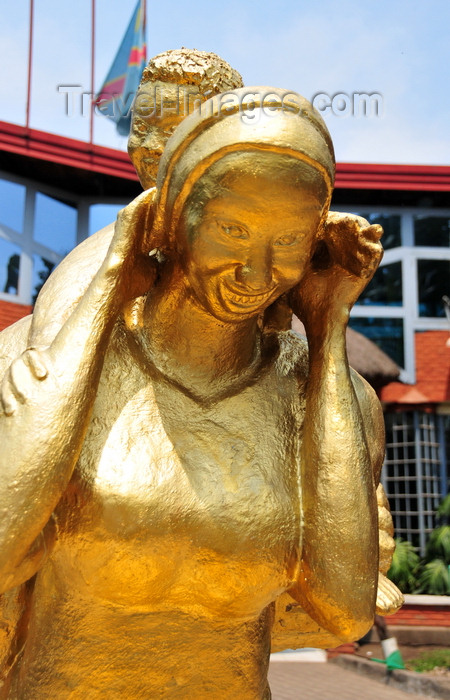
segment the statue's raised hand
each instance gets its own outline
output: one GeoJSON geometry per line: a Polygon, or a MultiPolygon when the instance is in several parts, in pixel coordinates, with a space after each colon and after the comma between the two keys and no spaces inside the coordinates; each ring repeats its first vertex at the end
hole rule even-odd
{"type": "Polygon", "coordinates": [[[354,215],[330,211],[323,232],[312,258],[310,267],[301,282],[290,294],[291,307],[304,323],[307,331],[311,331],[315,324],[329,323],[346,322],[350,311],[359,296],[373,276],[382,258],[383,250],[380,241],[383,231],[380,225],[370,225],[364,218],[354,215]]]}
{"type": "Polygon", "coordinates": [[[117,267],[117,276],[123,279],[123,285],[119,284],[119,306],[122,302],[146,292],[152,285],[155,274],[155,258],[150,259],[147,253],[155,247],[151,239],[152,205],[155,189],[144,193],[120,212],[118,221],[108,226],[89,237],[68,254],[52,273],[39,294],[34,309],[28,342],[31,347],[46,347],[50,345],[65,323],[70,317],[109,255],[106,272],[109,276],[111,268],[117,267]],[[125,257],[126,265],[122,262],[125,257]]]}
{"type": "Polygon", "coordinates": [[[113,237],[105,259],[105,264],[108,271],[118,273],[120,280],[121,301],[127,301],[142,295],[148,291],[153,284],[156,274],[157,263],[156,256],[148,256],[152,249],[151,232],[153,220],[153,201],[155,188],[142,193],[123,209],[118,214],[113,237]]]}

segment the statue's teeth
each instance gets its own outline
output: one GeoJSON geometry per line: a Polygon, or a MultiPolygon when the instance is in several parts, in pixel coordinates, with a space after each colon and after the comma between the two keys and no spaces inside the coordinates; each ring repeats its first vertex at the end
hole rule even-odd
{"type": "Polygon", "coordinates": [[[251,303],[256,303],[260,301],[265,300],[268,295],[266,293],[262,293],[264,294],[249,296],[244,296],[232,295],[232,298],[235,302],[240,303],[248,304],[251,303]]]}

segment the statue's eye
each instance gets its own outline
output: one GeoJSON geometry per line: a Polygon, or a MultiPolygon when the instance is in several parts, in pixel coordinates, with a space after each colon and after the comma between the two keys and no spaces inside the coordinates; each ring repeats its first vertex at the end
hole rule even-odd
{"type": "Polygon", "coordinates": [[[288,246],[292,245],[297,242],[298,238],[297,234],[293,233],[289,233],[282,236],[276,241],[276,245],[281,246],[288,246]]]}
{"type": "Polygon", "coordinates": [[[249,235],[245,228],[236,224],[229,223],[225,222],[219,222],[218,223],[221,230],[224,234],[230,237],[238,239],[248,239],[249,235]]]}

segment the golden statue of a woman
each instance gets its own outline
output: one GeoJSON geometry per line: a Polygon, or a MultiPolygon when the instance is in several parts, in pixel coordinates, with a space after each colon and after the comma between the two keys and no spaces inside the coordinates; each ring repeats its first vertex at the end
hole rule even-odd
{"type": "Polygon", "coordinates": [[[294,93],[260,88],[236,90],[228,102],[214,97],[181,123],[169,140],[160,165],[156,189],[146,191],[120,213],[108,254],[85,293],[49,347],[26,347],[6,372],[2,387],[0,495],[0,590],[6,591],[36,575],[28,615],[25,648],[8,681],[10,698],[270,698],[267,673],[275,601],[287,591],[319,626],[341,640],[360,638],[373,623],[378,579],[378,544],[376,489],[384,451],[382,412],[370,387],[347,366],[345,332],[350,309],[374,273],[381,257],[380,228],[352,218],[346,227],[327,218],[334,177],[333,149],[326,127],[309,103],[294,93]],[[309,346],[290,331],[279,331],[276,318],[287,302],[305,323],[309,346]]]}

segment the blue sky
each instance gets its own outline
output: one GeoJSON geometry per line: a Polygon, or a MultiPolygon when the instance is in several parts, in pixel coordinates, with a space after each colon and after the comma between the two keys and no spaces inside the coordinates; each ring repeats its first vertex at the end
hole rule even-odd
{"type": "MultiPolygon", "coordinates": [[[[450,164],[450,94],[449,90],[450,52],[450,3],[446,0],[340,0],[257,2],[253,0],[229,0],[227,4],[203,0],[165,0],[159,3],[147,0],[147,36],[149,57],[169,48],[184,46],[215,51],[241,72],[246,85],[270,85],[298,91],[310,100],[318,93],[334,94],[377,93],[382,96],[382,116],[365,117],[328,115],[326,120],[334,140],[337,161],[434,164],[450,164]]],[[[65,97],[56,91],[59,84],[76,84],[88,91],[90,79],[90,1],[35,0],[34,65],[31,126],[75,138],[88,139],[89,120],[77,111],[71,118],[64,114],[65,97]]],[[[28,29],[28,0],[0,0],[1,19],[0,30],[0,119],[20,123],[25,121],[26,76],[28,29]]],[[[99,89],[112,61],[135,5],[135,0],[97,0],[96,85],[99,89]]],[[[103,117],[95,117],[95,142],[117,148],[125,148],[125,140],[117,135],[113,124],[103,117]]]]}

